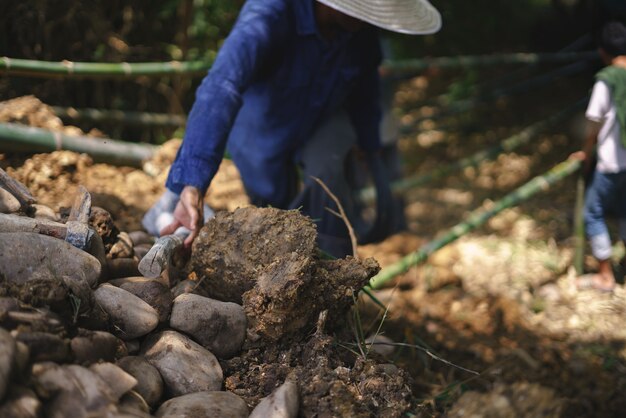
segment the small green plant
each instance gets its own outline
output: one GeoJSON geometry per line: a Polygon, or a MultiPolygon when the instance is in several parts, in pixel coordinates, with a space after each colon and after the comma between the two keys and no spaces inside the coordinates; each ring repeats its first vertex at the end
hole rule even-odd
{"type": "Polygon", "coordinates": [[[78,315],[79,315],[81,304],[81,299],[73,294],[74,293],[70,293],[69,296],[70,302],[72,306],[73,314],[73,323],[76,324],[78,315]]]}

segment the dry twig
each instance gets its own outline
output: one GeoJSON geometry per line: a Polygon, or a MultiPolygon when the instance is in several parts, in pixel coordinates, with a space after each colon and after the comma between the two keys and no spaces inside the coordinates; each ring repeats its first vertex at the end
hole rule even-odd
{"type": "Polygon", "coordinates": [[[329,189],[322,180],[314,176],[310,177],[317,182],[331,198],[335,203],[339,209],[339,213],[329,208],[325,209],[337,216],[343,220],[348,230],[353,250],[353,254],[355,258],[358,258],[357,245],[357,240],[356,235],[352,226],[346,214],[344,209],[339,200],[329,189]]]}

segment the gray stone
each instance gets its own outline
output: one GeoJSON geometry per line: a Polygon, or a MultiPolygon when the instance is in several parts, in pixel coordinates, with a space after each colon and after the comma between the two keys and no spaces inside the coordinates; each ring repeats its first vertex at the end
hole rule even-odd
{"type": "Polygon", "coordinates": [[[245,401],[238,396],[230,392],[197,392],[171,399],[163,403],[156,413],[156,418],[212,418],[216,417],[225,418],[247,418],[249,412],[245,401]]]}
{"type": "Polygon", "coordinates": [[[35,233],[21,233],[0,233],[0,275],[5,277],[8,282],[20,285],[34,278],[58,281],[59,277],[67,276],[71,278],[81,278],[87,282],[91,288],[97,286],[101,270],[100,262],[94,257],[60,239],[35,233]]]}
{"type": "Polygon", "coordinates": [[[112,363],[105,362],[103,363],[97,363],[90,366],[89,369],[95,373],[104,381],[108,384],[116,401],[120,399],[125,394],[137,386],[138,382],[136,378],[118,366],[112,363]]]}
{"type": "Polygon", "coordinates": [[[14,213],[19,211],[21,206],[19,202],[11,193],[4,189],[0,187],[0,213],[3,213],[7,214],[14,213]]]}
{"type": "Polygon", "coordinates": [[[0,417],[15,418],[37,418],[42,416],[42,405],[34,392],[27,388],[13,385],[7,394],[7,398],[0,407],[0,417]]]}
{"type": "Polygon", "coordinates": [[[288,381],[272,392],[268,397],[262,399],[260,403],[253,410],[249,418],[296,418],[298,414],[299,402],[299,398],[297,385],[294,382],[288,381]]]}
{"type": "Polygon", "coordinates": [[[132,278],[116,279],[113,284],[133,294],[143,300],[151,306],[157,311],[159,317],[159,321],[163,322],[167,320],[170,314],[173,301],[173,296],[169,288],[157,279],[150,279],[142,277],[130,277],[132,278]]]}
{"type": "Polygon", "coordinates": [[[162,397],[163,393],[163,380],[158,370],[145,359],[138,356],[127,356],[118,360],[117,365],[134,377],[137,381],[137,385],[134,390],[142,397],[149,406],[154,407],[162,397]]]}
{"type": "Polygon", "coordinates": [[[33,217],[37,219],[42,219],[57,222],[59,221],[59,217],[55,211],[49,207],[44,205],[38,204],[34,204],[30,206],[34,209],[33,217]]]}
{"type": "Polygon", "coordinates": [[[109,316],[115,329],[115,333],[123,340],[131,340],[146,335],[158,326],[158,314],[152,307],[138,297],[127,291],[117,287],[105,283],[93,292],[96,303],[100,305],[109,316]]]}
{"type": "Polygon", "coordinates": [[[0,402],[4,397],[5,393],[9,384],[14,364],[14,358],[16,354],[16,343],[11,334],[2,328],[0,328],[0,402]]]}
{"type": "Polygon", "coordinates": [[[70,345],[75,362],[79,364],[88,365],[100,361],[114,361],[123,347],[123,342],[112,334],[104,331],[93,331],[80,329],[78,335],[71,339],[70,345]]]}
{"type": "Polygon", "coordinates": [[[193,337],[192,338],[220,358],[230,358],[238,353],[245,340],[247,322],[243,307],[235,303],[219,301],[194,294],[184,294],[177,297],[174,301],[170,321],[170,326],[193,337]]]}
{"type": "Polygon", "coordinates": [[[170,394],[174,396],[178,396],[190,393],[204,391],[216,391],[221,389],[223,380],[223,373],[219,363],[213,354],[187,337],[175,331],[165,331],[159,334],[150,336],[144,343],[142,354],[150,363],[158,369],[170,394]]]}

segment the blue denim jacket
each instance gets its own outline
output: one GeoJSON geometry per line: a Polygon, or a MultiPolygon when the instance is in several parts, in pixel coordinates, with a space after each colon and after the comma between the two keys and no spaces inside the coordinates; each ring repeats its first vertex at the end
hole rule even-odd
{"type": "Polygon", "coordinates": [[[171,168],[166,186],[177,194],[186,185],[193,185],[205,193],[221,162],[226,146],[239,170],[248,193],[280,206],[285,200],[286,183],[300,147],[307,141],[316,125],[328,113],[345,105],[350,115],[361,147],[369,152],[380,148],[379,130],[380,112],[378,101],[378,66],[382,59],[377,34],[372,27],[354,34],[342,33],[331,41],[324,40],[317,30],[314,13],[314,0],[247,0],[238,19],[220,51],[212,68],[197,90],[195,102],[190,112],[183,144],[171,168]]]}

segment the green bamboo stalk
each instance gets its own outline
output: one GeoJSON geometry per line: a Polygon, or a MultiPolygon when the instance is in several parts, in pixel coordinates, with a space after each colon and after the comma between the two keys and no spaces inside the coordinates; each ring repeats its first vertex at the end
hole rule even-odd
{"type": "MultiPolygon", "coordinates": [[[[150,76],[162,76],[175,74],[198,75],[204,75],[213,63],[214,56],[205,61],[174,61],[166,62],[120,63],[76,62],[70,61],[52,62],[4,57],[0,57],[0,73],[44,78],[65,76],[97,78],[108,78],[150,76]]],[[[597,59],[599,54],[593,50],[584,52],[550,53],[520,53],[478,56],[463,56],[428,58],[397,61],[386,61],[381,68],[383,75],[406,75],[422,71],[430,67],[449,68],[470,67],[503,64],[555,63],[597,59]]]]}
{"type": "Polygon", "coordinates": [[[427,105],[445,106],[446,108],[433,115],[419,117],[414,119],[409,123],[405,123],[400,126],[400,132],[405,134],[413,132],[422,121],[427,120],[437,120],[465,112],[474,109],[478,106],[497,100],[503,97],[509,97],[517,94],[526,93],[537,88],[549,85],[556,79],[577,74],[590,67],[588,62],[578,62],[555,70],[548,73],[527,79],[509,87],[493,90],[481,97],[451,101],[444,95],[438,97],[429,104],[427,103],[421,104],[421,106],[427,105]]]}
{"type": "Polygon", "coordinates": [[[599,55],[597,51],[583,51],[585,52],[547,53],[519,53],[470,56],[463,56],[441,57],[391,61],[389,60],[384,62],[381,69],[384,75],[405,76],[411,75],[433,67],[449,69],[456,68],[463,68],[494,65],[509,64],[559,63],[598,59],[599,55]]]}
{"type": "Polygon", "coordinates": [[[174,115],[157,113],[125,111],[119,110],[105,110],[89,108],[80,109],[59,107],[52,108],[56,115],[64,120],[85,121],[100,123],[116,123],[128,125],[173,127],[173,128],[185,126],[187,118],[183,115],[174,115]]]}
{"type": "Polygon", "coordinates": [[[65,77],[99,78],[127,78],[143,76],[165,76],[175,74],[185,74],[189,76],[197,75],[204,76],[212,64],[213,58],[206,61],[181,61],[130,63],[95,63],[66,61],[58,62],[44,61],[10,58],[5,56],[0,58],[0,74],[3,74],[46,78],[65,77]]]}
{"type": "Polygon", "coordinates": [[[49,152],[57,150],[68,150],[80,153],[85,153],[93,157],[94,161],[123,166],[141,167],[143,162],[151,158],[158,147],[148,144],[130,143],[117,140],[97,138],[86,136],[71,136],[43,129],[10,123],[0,124],[0,152],[27,152],[31,153],[42,152],[49,152]]]}
{"type": "Polygon", "coordinates": [[[574,236],[575,242],[574,265],[577,275],[583,275],[585,235],[583,211],[584,207],[585,183],[582,173],[580,173],[577,179],[576,190],[575,214],[574,223],[574,236]]]}
{"type": "MultiPolygon", "coordinates": [[[[510,152],[522,146],[527,144],[540,132],[551,126],[561,122],[585,107],[588,100],[589,99],[585,98],[578,101],[569,107],[545,120],[536,123],[527,127],[517,134],[503,140],[498,144],[494,146],[480,151],[470,156],[447,165],[443,165],[432,171],[425,174],[412,176],[395,181],[391,185],[392,193],[397,195],[403,193],[408,190],[421,186],[438,179],[472,166],[476,166],[482,162],[492,159],[505,152],[510,152]]],[[[376,196],[374,187],[367,187],[358,192],[357,199],[364,203],[371,203],[376,196]]]]}
{"type": "Polygon", "coordinates": [[[489,208],[479,208],[474,211],[462,222],[453,227],[434,240],[429,242],[418,250],[406,256],[399,261],[383,269],[370,280],[369,286],[374,289],[378,289],[395,277],[406,272],[412,267],[425,261],[431,254],[459,238],[467,234],[503,210],[528,199],[535,194],[548,189],[551,185],[573,173],[580,168],[581,162],[577,160],[568,160],[561,163],[542,175],[536,177],[495,203],[489,208]]]}

